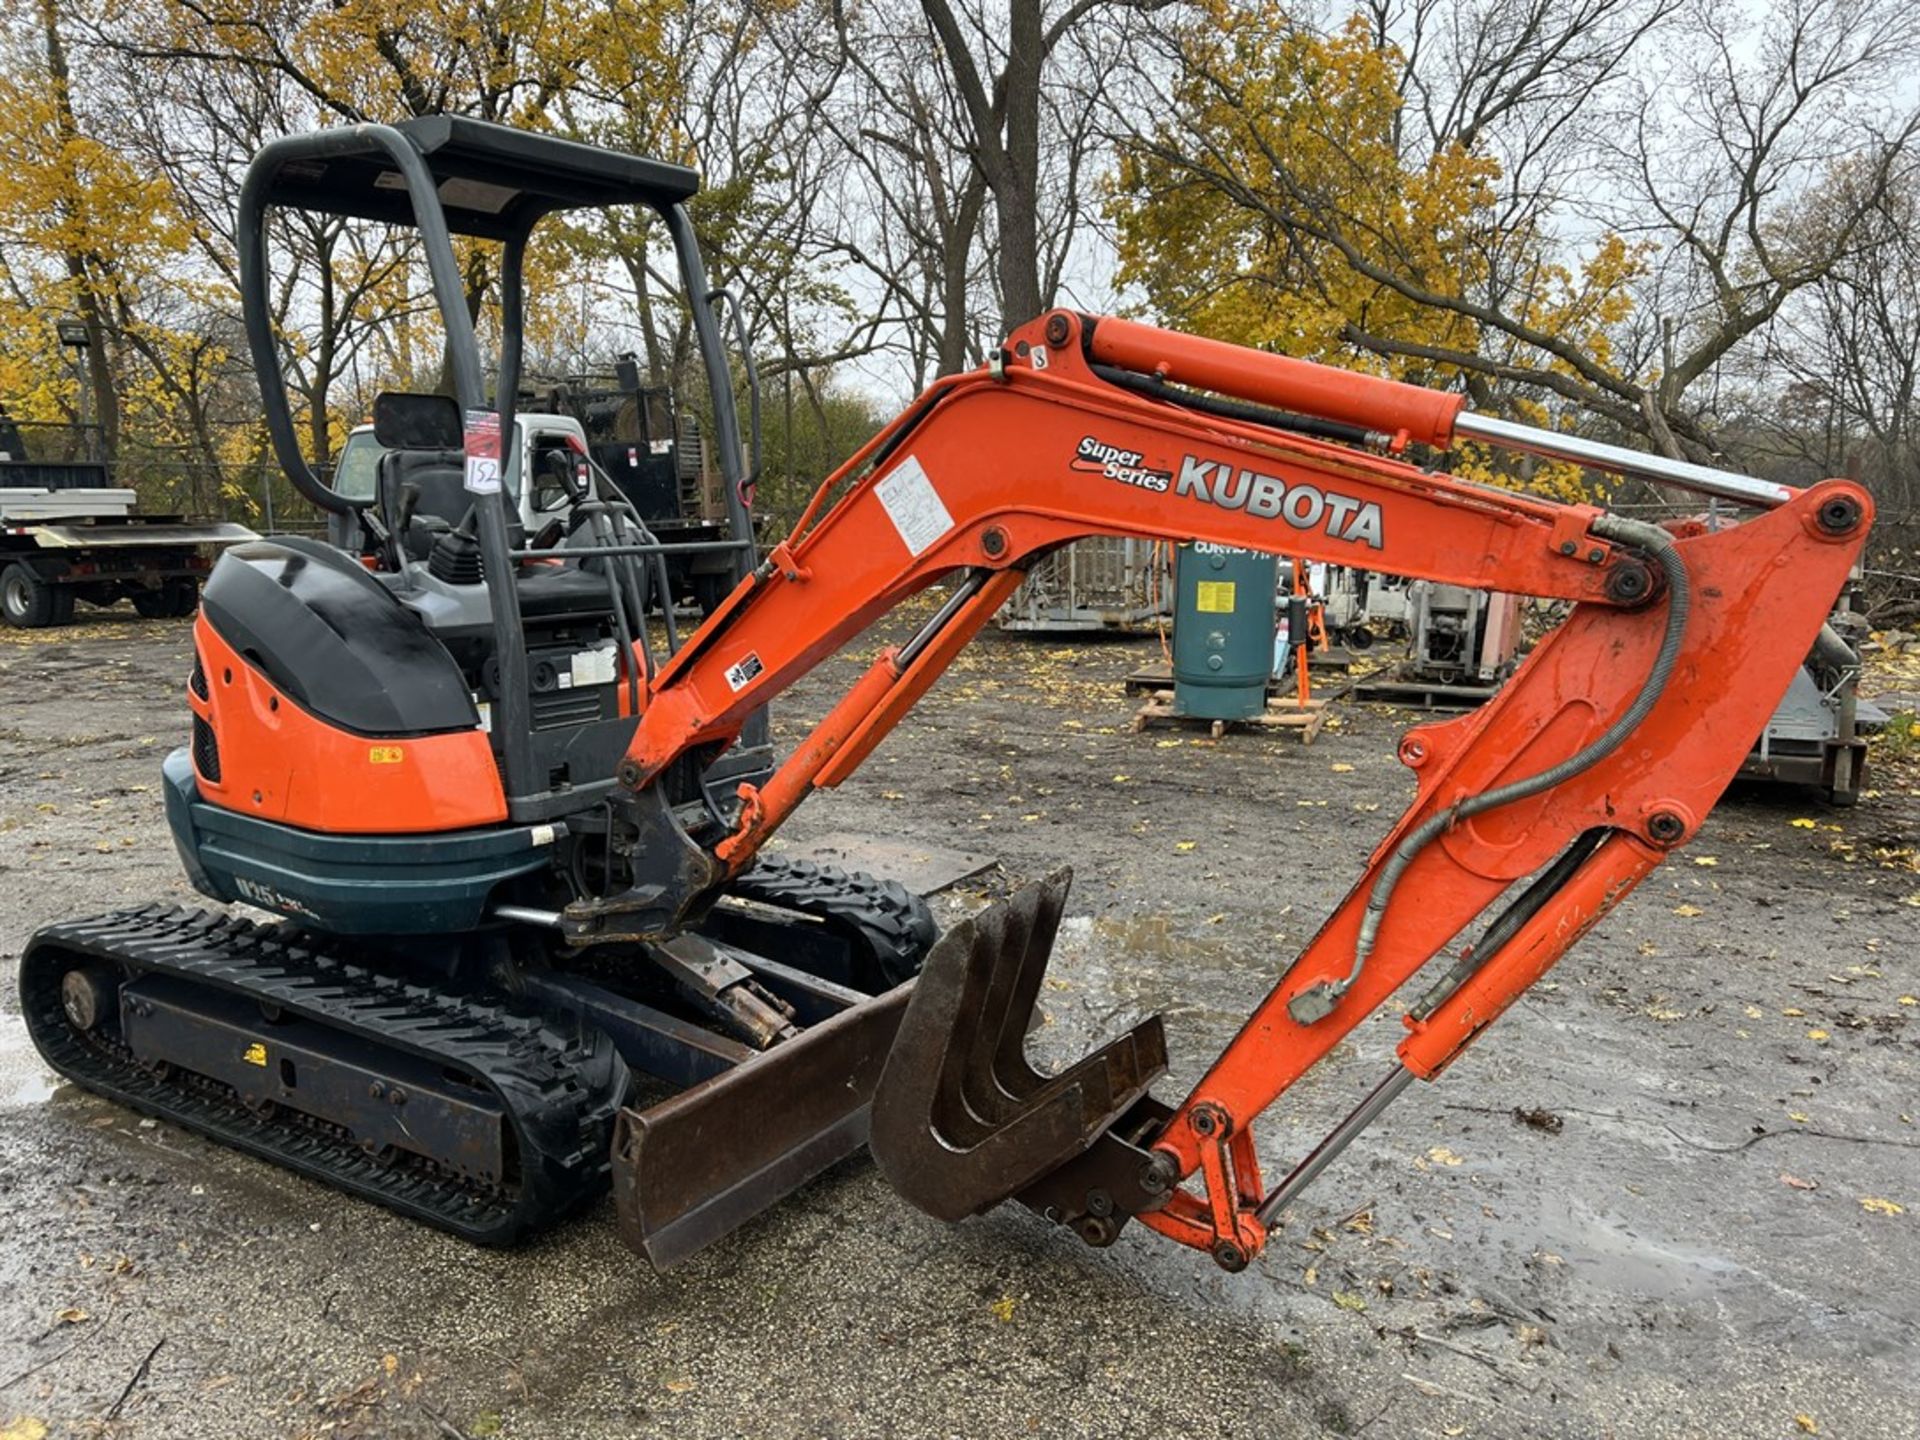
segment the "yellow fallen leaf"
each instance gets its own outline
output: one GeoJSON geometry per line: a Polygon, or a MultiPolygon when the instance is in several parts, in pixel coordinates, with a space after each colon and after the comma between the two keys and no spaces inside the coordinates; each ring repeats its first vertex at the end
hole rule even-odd
{"type": "Polygon", "coordinates": [[[668,1391],[675,1393],[685,1393],[692,1390],[695,1386],[695,1382],[691,1378],[682,1377],[667,1380],[663,1383],[668,1391]]]}
{"type": "Polygon", "coordinates": [[[1763,1018],[1764,1012],[1757,1006],[1747,1005],[1744,1011],[1747,1018],[1752,1019],[1758,1019],[1763,1018]]]}
{"type": "Polygon", "coordinates": [[[1876,1196],[1860,1197],[1861,1207],[1870,1213],[1892,1216],[1896,1216],[1905,1213],[1905,1207],[1891,1200],[1876,1196]]]}
{"type": "Polygon", "coordinates": [[[390,1353],[385,1353],[382,1358],[381,1364],[384,1371],[388,1376],[396,1375],[399,1363],[397,1355],[390,1353]]]}
{"type": "Polygon", "coordinates": [[[1450,1166],[1457,1166],[1463,1163],[1463,1158],[1445,1146],[1437,1146],[1430,1149],[1427,1153],[1427,1158],[1435,1163],[1450,1166]]]}
{"type": "Polygon", "coordinates": [[[1808,1434],[1818,1435],[1819,1429],[1816,1420],[1810,1415],[1803,1413],[1795,1415],[1795,1422],[1799,1429],[1808,1434]]]}
{"type": "Polygon", "coordinates": [[[1800,829],[1812,829],[1817,828],[1817,822],[1810,818],[1795,818],[1789,822],[1792,827],[1800,829]]]}
{"type": "Polygon", "coordinates": [[[44,1440],[48,1433],[45,1423],[34,1417],[22,1415],[17,1417],[0,1428],[0,1440],[44,1440]]]}
{"type": "Polygon", "coordinates": [[[1907,1007],[1911,1007],[1920,1006],[1920,998],[1912,995],[1903,995],[1898,998],[1897,1003],[1902,1006],[1907,1007]]]}
{"type": "Polygon", "coordinates": [[[1155,742],[1155,748],[1176,748],[1180,746],[1184,743],[1181,739],[1164,739],[1155,742]]]}
{"type": "Polygon", "coordinates": [[[1700,907],[1690,904],[1683,904],[1674,908],[1672,913],[1683,918],[1690,918],[1697,917],[1705,913],[1700,907]]]}
{"type": "Polygon", "coordinates": [[[82,1323],[91,1318],[89,1312],[82,1308],[69,1306],[57,1311],[54,1318],[57,1325],[72,1325],[82,1323]]]}
{"type": "Polygon", "coordinates": [[[1718,860],[1716,856],[1708,855],[1699,855],[1692,858],[1695,866],[1710,867],[1717,866],[1718,860]]]}
{"type": "Polygon", "coordinates": [[[1332,773],[1352,773],[1355,768],[1352,764],[1343,762],[1335,762],[1330,767],[1332,773]]]}
{"type": "Polygon", "coordinates": [[[1317,1285],[1318,1274],[1317,1270],[1317,1266],[1309,1266],[1305,1271],[1303,1277],[1304,1284],[1310,1287],[1317,1285]]]}
{"type": "Polygon", "coordinates": [[[1002,1323],[1009,1323],[1013,1318],[1017,1303],[1016,1298],[1011,1295],[1004,1295],[1001,1299],[989,1305],[990,1312],[1002,1323]]]}
{"type": "Polygon", "coordinates": [[[1173,848],[1178,852],[1183,853],[1187,853],[1192,851],[1197,847],[1197,842],[1192,840],[1176,841],[1173,848]]]}
{"type": "Polygon", "coordinates": [[[1367,1308],[1366,1300],[1357,1294],[1342,1291],[1334,1293],[1332,1297],[1334,1303],[1341,1309],[1363,1313],[1367,1308]]]}
{"type": "Polygon", "coordinates": [[[1787,1113],[1789,1120],[1797,1124],[1806,1124],[1810,1118],[1806,1113],[1796,1111],[1787,1113]]]}
{"type": "Polygon", "coordinates": [[[1781,1010],[1782,1017],[1793,1018],[1803,1017],[1805,1013],[1803,1009],[1799,1007],[1786,1007],[1781,1010]]]}
{"type": "Polygon", "coordinates": [[[1815,1028],[1807,1031],[1807,1038],[1817,1043],[1827,1043],[1830,1039],[1829,1032],[1823,1029],[1815,1028]]]}
{"type": "Polygon", "coordinates": [[[1128,774],[1115,774],[1112,778],[1112,783],[1118,784],[1127,783],[1132,779],[1128,774]]]}

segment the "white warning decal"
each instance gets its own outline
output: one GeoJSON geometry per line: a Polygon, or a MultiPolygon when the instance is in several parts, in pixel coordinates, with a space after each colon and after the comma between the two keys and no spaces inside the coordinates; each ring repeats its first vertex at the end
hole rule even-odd
{"type": "Polygon", "coordinates": [[[875,492],[900,536],[912,555],[917,557],[953,528],[954,521],[917,457],[908,456],[888,475],[876,485],[875,492]]]}
{"type": "Polygon", "coordinates": [[[738,693],[763,672],[764,668],[762,661],[755,652],[749,652],[746,656],[725,670],[724,675],[733,692],[738,693]]]}

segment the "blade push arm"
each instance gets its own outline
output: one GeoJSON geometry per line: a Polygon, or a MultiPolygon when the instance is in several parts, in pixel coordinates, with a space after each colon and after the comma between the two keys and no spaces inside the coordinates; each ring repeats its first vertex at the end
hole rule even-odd
{"type": "Polygon", "coordinates": [[[1673,538],[1651,526],[1429,474],[1392,457],[1410,440],[1443,447],[1469,428],[1458,398],[1121,322],[1056,313],[1017,332],[993,369],[940,384],[832,479],[793,533],[660,672],[620,773],[639,814],[665,769],[692,750],[731,741],[747,715],[901,602],[944,578],[959,577],[948,601],[906,645],[885,650],[760,790],[745,789],[736,827],[709,850],[680,839],[678,871],[610,905],[636,933],[673,928],[698,906],[701,889],[740,869],[802,798],[849,775],[1011,593],[1031,559],[1090,533],[1207,542],[1576,602],[1569,619],[1544,640],[1494,699],[1467,717],[1409,731],[1398,750],[1419,791],[1353,889],[1183,1105],[1108,1131],[1048,1188],[1047,1213],[1074,1224],[1075,1165],[1109,1165],[1081,1193],[1103,1197],[1082,1233],[1105,1244],[1129,1214],[1236,1269],[1258,1251],[1284,1203],[1412,1076],[1432,1078],[1705,819],[1808,650],[1867,534],[1872,505],[1860,486],[1835,480],[1801,491],[1648,458],[1604,461],[1771,509],[1733,528],[1673,538]],[[1527,877],[1535,877],[1408,1010],[1398,1067],[1343,1129],[1269,1193],[1260,1182],[1250,1122],[1481,915],[1527,877]]]}

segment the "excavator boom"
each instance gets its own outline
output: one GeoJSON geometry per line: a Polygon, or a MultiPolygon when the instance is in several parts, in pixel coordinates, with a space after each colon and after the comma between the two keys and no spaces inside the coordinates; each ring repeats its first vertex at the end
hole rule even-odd
{"type": "Polygon", "coordinates": [[[1516,448],[1563,454],[1554,436],[1462,413],[1463,398],[1114,320],[1055,312],[1017,331],[989,369],[939,382],[826,484],[796,528],[656,676],[619,776],[637,853],[654,867],[624,893],[573,905],[565,920],[575,944],[667,934],[697,915],[711,889],[739,872],[805,796],[849,776],[1003,602],[1036,557],[1089,534],[1200,541],[1571,601],[1574,609],[1493,700],[1472,715],[1410,730],[1398,748],[1419,789],[1348,895],[1184,1103],[1171,1108],[1146,1092],[1166,1056],[1156,1018],[1057,1077],[1026,1068],[1019,1046],[1067,883],[1059,876],[949,934],[927,961],[875,1097],[872,1148],[895,1185],[931,1212],[956,1218],[1014,1195],[1101,1245],[1131,1216],[1237,1270],[1249,1261],[1291,1197],[1413,1077],[1431,1079],[1704,820],[1811,644],[1869,529],[1872,502],[1857,484],[1831,480],[1803,491],[1574,441],[1579,458],[1714,493],[1761,510],[1744,524],[1680,535],[1588,505],[1561,504],[1433,474],[1399,457],[1410,443],[1443,450],[1470,434],[1516,448]],[[885,650],[763,786],[742,788],[738,821],[716,845],[696,845],[658,796],[656,782],[683,756],[724,748],[756,709],[900,603],[945,579],[951,596],[907,644],[885,650]],[[1310,1067],[1516,887],[1493,922],[1407,1008],[1398,1065],[1341,1129],[1272,1190],[1261,1184],[1251,1122],[1310,1067]]]}

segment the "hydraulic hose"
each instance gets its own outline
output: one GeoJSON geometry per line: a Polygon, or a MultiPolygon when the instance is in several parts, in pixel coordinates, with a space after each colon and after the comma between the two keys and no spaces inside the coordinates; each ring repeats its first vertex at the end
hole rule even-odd
{"type": "Polygon", "coordinates": [[[1445,809],[1430,816],[1405,837],[1379,871],[1365,906],[1350,972],[1338,982],[1320,981],[1299,992],[1289,1003],[1289,1012],[1296,1023],[1313,1024],[1331,1012],[1362,972],[1372,951],[1394,890],[1408,868],[1427,845],[1465,819],[1547,791],[1584,772],[1617,750],[1645,719],[1666,689],[1679,659],[1691,602],[1690,582],[1685,563],[1668,532],[1657,526],[1613,515],[1602,515],[1593,522],[1592,533],[1645,555],[1659,567],[1667,583],[1667,616],[1660,647],[1644,685],[1629,706],[1602,734],[1574,754],[1535,775],[1458,799],[1445,809]]]}

